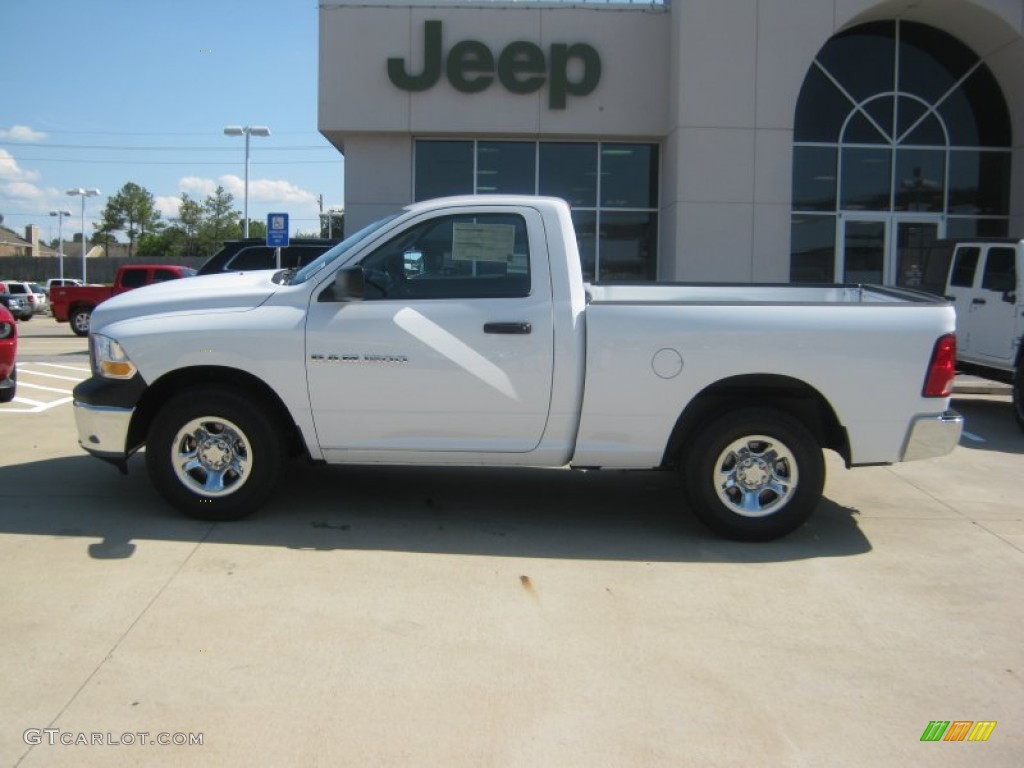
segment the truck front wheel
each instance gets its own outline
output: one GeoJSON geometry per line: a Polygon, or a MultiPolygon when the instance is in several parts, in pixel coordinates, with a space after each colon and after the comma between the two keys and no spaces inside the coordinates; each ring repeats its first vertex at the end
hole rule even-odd
{"type": "Polygon", "coordinates": [[[91,314],[92,310],[89,308],[77,308],[71,312],[69,320],[72,331],[79,336],[87,336],[89,332],[91,314]]]}
{"type": "Polygon", "coordinates": [[[1013,380],[1012,397],[1015,418],[1019,427],[1024,431],[1024,360],[1020,360],[1015,371],[1013,380]]]}
{"type": "Polygon", "coordinates": [[[148,472],[159,493],[173,506],[188,516],[209,521],[235,520],[251,514],[268,498],[276,484],[286,457],[286,443],[281,430],[273,418],[234,390],[205,387],[187,391],[170,400],[157,414],[149,431],[145,453],[148,472]]]}
{"type": "Polygon", "coordinates": [[[825,475],[824,460],[821,449],[814,438],[801,422],[784,412],[766,408],[744,408],[714,419],[700,430],[685,452],[681,468],[687,496],[695,516],[716,533],[731,539],[746,541],[768,541],[792,532],[806,521],[821,499],[825,475]]]}

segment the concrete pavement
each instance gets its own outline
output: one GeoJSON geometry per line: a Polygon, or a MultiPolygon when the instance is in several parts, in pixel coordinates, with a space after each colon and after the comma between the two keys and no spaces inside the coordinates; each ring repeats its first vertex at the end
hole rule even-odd
{"type": "Polygon", "coordinates": [[[743,545],[712,538],[680,508],[674,478],[665,475],[544,471],[293,467],[284,489],[264,512],[238,524],[209,525],[182,519],[158,501],[137,458],[128,478],[77,451],[68,406],[32,416],[31,450],[11,440],[25,423],[0,414],[0,605],[0,764],[27,766],[227,765],[788,766],[1018,765],[1023,750],[1024,504],[1017,492],[1024,442],[1002,397],[960,400],[971,436],[950,456],[927,462],[846,472],[831,456],[825,502],[807,527],[769,545],[743,545]],[[919,738],[932,720],[995,720],[997,725],[986,743],[922,743],[919,738]],[[163,734],[201,735],[202,745],[140,745],[163,734]],[[126,744],[62,745],[94,735],[126,744]]]}

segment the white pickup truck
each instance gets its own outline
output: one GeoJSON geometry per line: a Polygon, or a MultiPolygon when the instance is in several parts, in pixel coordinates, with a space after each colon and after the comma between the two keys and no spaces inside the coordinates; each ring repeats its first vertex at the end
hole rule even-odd
{"type": "Polygon", "coordinates": [[[237,519],[252,512],[268,498],[292,453],[319,462],[678,470],[691,511],[721,535],[744,540],[770,540],[801,526],[820,501],[824,480],[823,447],[838,452],[849,466],[885,464],[946,454],[957,445],[963,420],[948,408],[954,373],[954,311],[948,302],[911,291],[854,286],[658,285],[584,285],[569,206],[557,199],[497,196],[452,198],[415,204],[356,233],[302,269],[215,275],[144,288],[105,301],[93,314],[90,339],[93,376],[75,388],[75,410],[80,446],[126,471],[127,458],[144,445],[150,478],[167,501],[189,515],[212,520],[237,519]]]}
{"type": "Polygon", "coordinates": [[[1024,240],[990,238],[974,240],[938,241],[928,255],[925,287],[953,302],[957,312],[957,345],[958,363],[962,370],[1012,384],[1014,412],[1018,425],[1024,429],[1024,325],[1024,240]]]}

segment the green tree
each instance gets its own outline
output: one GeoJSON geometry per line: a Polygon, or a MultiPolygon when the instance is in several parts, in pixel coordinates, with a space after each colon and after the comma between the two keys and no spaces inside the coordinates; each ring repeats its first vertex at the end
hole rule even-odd
{"type": "Polygon", "coordinates": [[[239,212],[233,209],[234,197],[224,190],[222,186],[218,186],[215,192],[203,201],[203,221],[198,230],[198,236],[199,248],[201,252],[211,254],[218,249],[224,240],[239,237],[239,212]]]}
{"type": "Polygon", "coordinates": [[[156,209],[153,195],[146,189],[132,182],[128,182],[116,193],[108,198],[99,229],[109,233],[115,231],[125,231],[129,241],[129,256],[132,256],[136,240],[142,236],[159,231],[163,224],[160,220],[160,213],[156,209]]]}
{"type": "Polygon", "coordinates": [[[339,240],[344,238],[344,211],[335,211],[333,210],[321,215],[321,231],[318,237],[335,239],[339,240]]]}
{"type": "Polygon", "coordinates": [[[104,253],[110,253],[112,243],[118,241],[114,236],[114,232],[119,231],[124,227],[124,222],[113,209],[109,206],[104,208],[99,220],[93,226],[96,231],[92,238],[92,242],[105,248],[104,253]]]}
{"type": "MultiPolygon", "coordinates": [[[[266,222],[249,219],[249,238],[266,238],[267,231],[266,222]]],[[[244,230],[238,234],[242,237],[244,230]]]]}
{"type": "Polygon", "coordinates": [[[205,217],[204,207],[200,202],[189,197],[187,193],[182,193],[181,198],[178,217],[172,220],[184,237],[184,250],[183,255],[190,256],[197,255],[199,247],[199,236],[205,217]]]}
{"type": "Polygon", "coordinates": [[[137,256],[147,258],[173,258],[187,254],[187,238],[185,232],[178,226],[169,226],[156,233],[147,233],[139,237],[137,256]]]}

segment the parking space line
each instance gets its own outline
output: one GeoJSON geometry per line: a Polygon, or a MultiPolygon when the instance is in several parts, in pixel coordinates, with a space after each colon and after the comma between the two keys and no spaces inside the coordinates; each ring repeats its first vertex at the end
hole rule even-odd
{"type": "Polygon", "coordinates": [[[59,389],[36,384],[29,383],[22,380],[18,384],[19,390],[22,388],[30,388],[67,395],[73,394],[71,391],[64,389],[59,389]]]}
{"type": "Polygon", "coordinates": [[[83,380],[81,378],[41,372],[30,368],[25,368],[23,365],[19,364],[19,372],[30,373],[35,376],[71,381],[78,383],[83,380]]]}
{"type": "Polygon", "coordinates": [[[87,367],[72,366],[42,362],[37,363],[33,363],[30,365],[39,365],[48,367],[85,373],[89,373],[90,369],[87,367]]]}
{"type": "Polygon", "coordinates": [[[82,367],[34,361],[28,363],[18,362],[18,396],[14,397],[11,403],[0,407],[0,414],[39,414],[69,403],[73,401],[72,392],[68,387],[79,383],[87,378],[90,370],[82,367]],[[39,397],[44,397],[48,393],[58,396],[54,401],[43,401],[22,395],[37,393],[39,397]],[[39,369],[45,366],[60,372],[46,372],[39,369]],[[41,379],[54,386],[38,383],[41,379]],[[62,375],[64,371],[80,375],[62,375]]]}
{"type": "Polygon", "coordinates": [[[16,396],[13,401],[29,405],[35,407],[41,407],[47,405],[47,403],[26,398],[18,396],[16,396]]]}
{"type": "Polygon", "coordinates": [[[40,402],[16,396],[12,402],[17,403],[28,404],[33,407],[25,409],[12,409],[6,408],[0,409],[0,413],[16,413],[31,414],[40,413],[61,405],[72,402],[73,398],[69,397],[46,403],[40,403],[40,402]]]}

